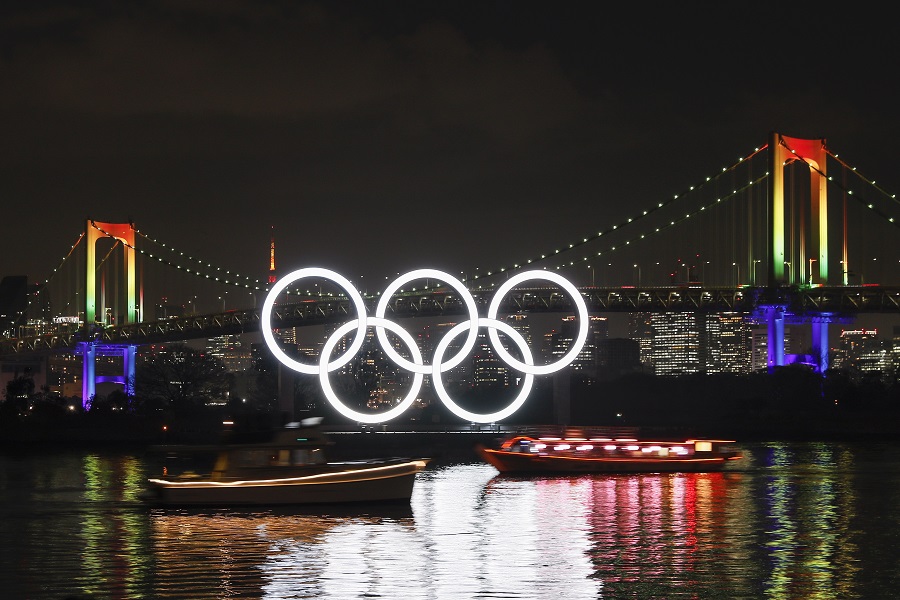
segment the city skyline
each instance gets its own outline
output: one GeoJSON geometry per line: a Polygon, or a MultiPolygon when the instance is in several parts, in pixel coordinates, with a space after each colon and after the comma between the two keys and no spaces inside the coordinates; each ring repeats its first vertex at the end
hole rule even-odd
{"type": "Polygon", "coordinates": [[[455,272],[516,262],[536,245],[566,243],[670,197],[766,143],[770,130],[801,138],[826,138],[835,151],[890,192],[900,188],[895,169],[896,95],[884,89],[881,69],[893,46],[886,20],[834,20],[793,7],[749,13],[742,7],[720,7],[706,14],[681,7],[627,8],[614,18],[595,5],[575,4],[549,11],[540,3],[463,3],[450,6],[408,2],[323,4],[308,2],[173,6],[162,3],[92,7],[61,1],[13,4],[1,11],[0,116],[6,134],[0,142],[0,195],[19,216],[0,223],[0,275],[26,275],[33,284],[48,276],[81,232],[86,219],[127,222],[185,252],[246,274],[264,276],[272,225],[277,229],[279,270],[319,264],[369,279],[423,265],[455,272]],[[812,59],[784,60],[788,42],[816,46],[812,59]],[[770,29],[791,32],[791,40],[771,40],[770,29]]]}

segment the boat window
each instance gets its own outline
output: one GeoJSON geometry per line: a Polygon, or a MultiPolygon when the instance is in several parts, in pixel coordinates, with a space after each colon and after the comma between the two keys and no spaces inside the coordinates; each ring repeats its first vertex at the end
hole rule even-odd
{"type": "Polygon", "coordinates": [[[283,450],[278,450],[276,455],[273,457],[271,465],[275,466],[290,466],[290,450],[285,449],[283,450]]]}

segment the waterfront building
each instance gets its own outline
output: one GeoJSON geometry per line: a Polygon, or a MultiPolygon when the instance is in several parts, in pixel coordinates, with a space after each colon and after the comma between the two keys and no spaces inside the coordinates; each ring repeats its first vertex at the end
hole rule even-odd
{"type": "Polygon", "coordinates": [[[523,313],[515,313],[505,317],[505,321],[509,325],[522,336],[526,344],[529,348],[532,347],[532,340],[531,325],[528,318],[528,315],[523,313]]]}
{"type": "MultiPolygon", "coordinates": [[[[572,370],[582,372],[590,376],[595,376],[598,368],[602,363],[603,357],[600,351],[600,344],[608,338],[608,319],[604,317],[589,316],[588,331],[584,346],[571,364],[572,370]]],[[[559,330],[549,333],[550,361],[556,361],[562,358],[573,345],[580,327],[576,316],[567,316],[562,319],[559,330]]]]}
{"type": "Polygon", "coordinates": [[[251,365],[251,357],[250,352],[242,341],[240,335],[225,335],[211,338],[207,340],[206,348],[209,354],[221,360],[225,366],[227,371],[232,373],[245,371],[249,369],[251,365]]]}
{"type": "MultiPolygon", "coordinates": [[[[510,373],[504,362],[500,360],[493,348],[490,338],[486,332],[480,329],[472,355],[472,364],[473,384],[475,388],[496,387],[508,387],[510,382],[510,373]]],[[[517,352],[510,348],[510,352],[517,352]]]]}
{"type": "Polygon", "coordinates": [[[758,372],[768,370],[768,334],[767,327],[763,326],[756,326],[751,329],[750,336],[751,355],[750,362],[750,368],[751,372],[758,372]]]}
{"type": "Polygon", "coordinates": [[[892,343],[886,340],[879,338],[877,329],[856,329],[841,331],[838,347],[832,350],[832,367],[848,371],[854,377],[862,377],[875,374],[883,375],[889,373],[893,362],[892,343]]]}
{"type": "Polygon", "coordinates": [[[893,328],[892,347],[892,365],[895,377],[900,376],[900,326],[895,325],[893,328]]]}
{"type": "Polygon", "coordinates": [[[654,375],[676,375],[699,372],[701,368],[700,343],[700,330],[696,313],[686,312],[661,312],[652,314],[651,323],[653,331],[652,346],[652,362],[654,375]]]}
{"type": "Polygon", "coordinates": [[[702,357],[704,370],[708,373],[750,373],[752,363],[751,334],[750,322],[740,313],[709,313],[702,315],[703,331],[700,338],[703,348],[702,357]]]}
{"type": "Polygon", "coordinates": [[[644,367],[648,372],[652,372],[653,362],[652,364],[653,350],[652,346],[653,340],[652,314],[648,312],[628,313],[627,326],[627,338],[638,341],[640,356],[640,361],[644,367]]]}

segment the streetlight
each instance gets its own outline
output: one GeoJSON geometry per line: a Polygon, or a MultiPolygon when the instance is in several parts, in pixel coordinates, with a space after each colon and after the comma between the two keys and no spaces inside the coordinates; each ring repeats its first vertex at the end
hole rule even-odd
{"type": "Polygon", "coordinates": [[[587,265],[587,268],[590,269],[591,273],[591,287],[595,287],[595,271],[592,265],[587,265]]]}
{"type": "Polygon", "coordinates": [[[788,268],[788,285],[792,285],[793,284],[792,271],[792,266],[791,262],[787,261],[784,261],[784,266],[785,264],[788,268]]]}
{"type": "Polygon", "coordinates": [[[732,264],[735,269],[736,273],[735,278],[735,284],[734,282],[735,287],[739,286],[740,276],[740,267],[738,263],[737,262],[733,262],[732,264]]]}
{"type": "Polygon", "coordinates": [[[756,280],[756,264],[762,261],[760,260],[762,259],[754,259],[751,264],[752,270],[751,284],[755,287],[757,283],[756,280]]]}
{"type": "Polygon", "coordinates": [[[813,262],[817,262],[817,259],[813,258],[810,258],[809,261],[808,286],[812,286],[812,264],[813,262]]]}
{"type": "Polygon", "coordinates": [[[634,263],[633,268],[637,268],[637,286],[640,287],[641,285],[641,270],[639,265],[634,263]]]}

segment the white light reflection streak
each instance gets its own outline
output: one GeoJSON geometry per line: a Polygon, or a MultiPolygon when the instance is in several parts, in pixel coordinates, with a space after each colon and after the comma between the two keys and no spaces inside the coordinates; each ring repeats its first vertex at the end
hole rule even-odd
{"type": "Polygon", "coordinates": [[[413,499],[417,528],[429,541],[427,554],[422,558],[430,564],[433,589],[428,598],[533,597],[537,590],[552,590],[553,598],[598,598],[600,584],[591,577],[593,571],[588,556],[589,545],[587,516],[590,494],[589,481],[584,479],[531,479],[519,480],[497,476],[494,468],[484,465],[466,465],[446,470],[429,485],[417,486],[421,494],[413,499]]]}

